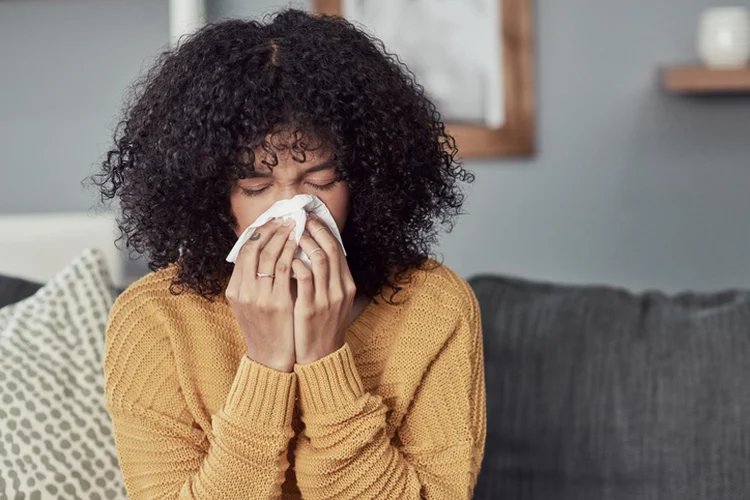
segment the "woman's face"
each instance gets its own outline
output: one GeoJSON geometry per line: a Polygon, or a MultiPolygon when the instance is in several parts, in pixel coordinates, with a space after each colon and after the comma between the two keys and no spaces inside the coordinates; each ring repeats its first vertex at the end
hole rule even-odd
{"type": "Polygon", "coordinates": [[[306,152],[304,162],[296,161],[288,150],[276,151],[278,164],[271,169],[261,161],[266,157],[263,149],[256,149],[255,154],[256,160],[255,169],[248,178],[240,179],[230,192],[230,204],[232,212],[237,221],[235,232],[238,236],[264,212],[279,200],[288,199],[299,194],[311,194],[321,199],[329,209],[340,231],[344,228],[348,213],[349,201],[349,188],[346,182],[337,180],[335,168],[330,152],[324,149],[306,152]]]}

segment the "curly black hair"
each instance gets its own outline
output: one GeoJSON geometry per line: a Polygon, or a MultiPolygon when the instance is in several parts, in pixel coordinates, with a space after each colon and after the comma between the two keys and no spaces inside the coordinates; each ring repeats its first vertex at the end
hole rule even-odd
{"type": "Polygon", "coordinates": [[[410,270],[424,265],[443,227],[450,230],[465,198],[459,184],[474,180],[457,159],[456,141],[447,133],[440,115],[410,71],[378,41],[340,17],[314,15],[289,8],[262,21],[230,20],[210,24],[180,42],[177,48],[162,53],[152,68],[131,87],[122,118],[115,127],[113,148],[105,155],[100,171],[91,178],[106,205],[116,198],[120,203],[119,229],[129,251],[146,255],[152,272],[177,262],[178,276],[171,286],[174,294],[190,289],[210,300],[223,292],[234,266],[224,260],[236,240],[235,221],[229,206],[229,191],[254,165],[253,149],[259,147],[274,153],[266,137],[293,128],[297,138],[290,147],[303,154],[325,141],[337,162],[337,176],[350,184],[349,218],[342,235],[357,288],[372,299],[387,287],[397,292],[408,278],[410,270]]]}

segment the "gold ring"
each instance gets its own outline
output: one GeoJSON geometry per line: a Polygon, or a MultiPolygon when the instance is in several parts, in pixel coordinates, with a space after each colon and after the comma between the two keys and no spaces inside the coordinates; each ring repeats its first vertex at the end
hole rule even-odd
{"type": "Polygon", "coordinates": [[[276,277],[272,274],[268,274],[264,273],[256,272],[256,276],[260,278],[274,278],[276,277]]]}
{"type": "Polygon", "coordinates": [[[317,247],[308,254],[308,258],[312,258],[310,257],[316,252],[322,250],[322,248],[321,247],[317,247]]]}
{"type": "Polygon", "coordinates": [[[312,237],[314,238],[317,233],[318,232],[322,230],[326,229],[325,226],[322,226],[312,233],[312,237]]]}

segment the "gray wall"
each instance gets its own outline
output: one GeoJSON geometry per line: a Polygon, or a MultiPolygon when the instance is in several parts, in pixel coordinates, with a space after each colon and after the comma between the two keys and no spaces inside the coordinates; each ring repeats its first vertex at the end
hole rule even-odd
{"type": "Polygon", "coordinates": [[[310,0],[290,0],[286,1],[280,0],[209,0],[206,2],[207,8],[207,16],[209,20],[217,20],[229,17],[246,17],[259,18],[266,14],[272,13],[282,7],[289,6],[304,9],[309,9],[311,4],[310,0]]]}
{"type": "MultiPolygon", "coordinates": [[[[638,289],[654,287],[671,291],[686,288],[709,289],[731,286],[750,286],[750,198],[747,193],[750,182],[750,102],[749,98],[689,99],[662,94],[654,81],[658,66],[692,60],[694,32],[699,14],[706,7],[724,4],[724,0],[684,0],[597,2],[589,0],[537,1],[539,154],[532,160],[467,162],[478,178],[470,191],[467,214],[440,247],[446,263],[466,277],[483,271],[570,282],[605,282],[638,289]]],[[[154,54],[167,37],[166,0],[116,1],[0,1],[0,212],[86,209],[91,199],[77,184],[106,145],[110,133],[105,130],[116,110],[121,90],[136,73],[144,57],[154,54]]],[[[256,16],[286,4],[283,0],[225,0],[210,2],[209,17],[256,16]]]]}
{"type": "Polygon", "coordinates": [[[724,4],[723,0],[683,0],[598,2],[589,0],[539,1],[538,6],[538,115],[539,153],[533,161],[469,162],[477,177],[468,207],[470,213],[443,243],[445,260],[464,275],[488,271],[570,282],[606,282],[638,289],[654,287],[669,290],[688,288],[709,289],[750,284],[750,99],[684,99],[660,92],[655,81],[658,66],[693,60],[696,23],[703,8],[724,4]]]}
{"type": "Polygon", "coordinates": [[[156,55],[168,38],[168,0],[6,0],[0,2],[0,213],[16,213],[87,210],[93,203],[93,194],[84,190],[81,183],[110,145],[112,131],[125,87],[134,79],[143,64],[156,55]]]}

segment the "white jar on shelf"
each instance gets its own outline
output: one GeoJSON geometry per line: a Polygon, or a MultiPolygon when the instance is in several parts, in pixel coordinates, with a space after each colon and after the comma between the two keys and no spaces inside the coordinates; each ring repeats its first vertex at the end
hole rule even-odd
{"type": "Polygon", "coordinates": [[[706,10],[703,14],[700,21],[698,41],[698,51],[701,61],[709,67],[722,68],[736,68],[745,67],[750,59],[750,9],[743,7],[721,7],[706,10]]]}

